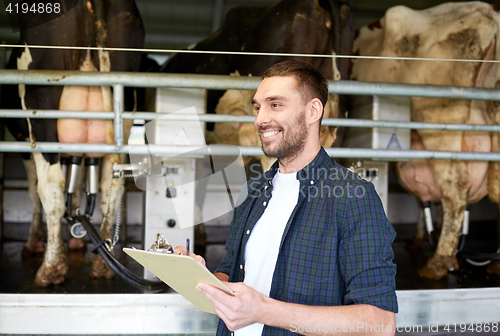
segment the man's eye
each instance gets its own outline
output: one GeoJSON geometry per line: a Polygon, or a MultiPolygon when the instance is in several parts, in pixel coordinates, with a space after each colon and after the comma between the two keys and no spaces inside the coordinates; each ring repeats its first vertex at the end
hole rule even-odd
{"type": "Polygon", "coordinates": [[[277,103],[274,103],[270,106],[274,107],[278,107],[281,105],[277,103]]]}

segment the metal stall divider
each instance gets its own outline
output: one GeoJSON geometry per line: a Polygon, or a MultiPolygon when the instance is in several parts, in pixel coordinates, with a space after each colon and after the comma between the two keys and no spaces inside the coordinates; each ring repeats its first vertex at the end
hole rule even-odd
{"type": "MultiPolygon", "coordinates": [[[[186,326],[192,334],[212,335],[218,318],[197,311],[185,300],[177,294],[157,295],[144,294],[122,295],[106,295],[99,298],[82,295],[71,295],[71,301],[64,295],[0,294],[0,333],[73,333],[74,322],[80,325],[79,334],[100,334],[109,332],[102,329],[101,317],[102,309],[111,310],[109,316],[117,316],[116,324],[108,318],[107,323],[114,326],[113,333],[144,334],[168,333],[172,334],[185,332],[186,326]],[[137,317],[138,322],[135,329],[121,319],[124,313],[137,317]],[[23,322],[23,316],[43,316],[35,327],[23,322]],[[66,323],[60,323],[60,313],[70,306],[73,313],[65,319],[66,323]],[[178,322],[167,331],[164,322],[168,315],[178,322]],[[48,316],[45,307],[51,306],[56,316],[48,316]],[[88,322],[84,325],[78,323],[83,319],[88,322]],[[93,305],[99,305],[100,309],[96,310],[93,305]],[[118,308],[121,314],[115,314],[118,308]]],[[[0,70],[0,84],[57,85],[110,85],[114,87],[115,112],[81,112],[38,110],[0,110],[0,117],[61,118],[79,118],[114,119],[115,131],[115,143],[110,145],[43,143],[37,143],[34,149],[29,143],[1,141],[0,152],[81,152],[174,155],[181,155],[186,152],[201,155],[205,153],[196,146],[154,145],[124,145],[123,132],[123,119],[140,119],[151,120],[158,118],[160,113],[123,112],[123,87],[128,86],[255,90],[260,82],[259,78],[201,75],[120,73],[86,73],[70,71],[29,71],[0,70]]],[[[440,312],[452,311],[456,313],[453,318],[465,323],[491,321],[498,317],[493,315],[500,307],[500,290],[492,288],[431,291],[397,291],[401,301],[401,309],[408,313],[397,317],[397,325],[424,324],[431,318],[433,324],[447,323],[449,315],[440,312]],[[465,305],[476,308],[467,311],[474,313],[464,315],[456,309],[465,305]],[[417,302],[419,307],[425,307],[425,314],[420,309],[411,309],[417,302]],[[447,300],[435,302],[436,295],[447,300]]],[[[500,90],[456,87],[377,83],[364,83],[349,81],[330,82],[329,92],[338,94],[443,97],[500,101],[500,90]]],[[[344,148],[327,148],[328,155],[338,157],[376,158],[389,160],[411,158],[500,161],[500,153],[449,152],[344,148]]],[[[336,119],[324,119],[323,125],[335,126],[428,129],[500,132],[500,125],[430,124],[406,122],[336,119]]],[[[253,117],[210,115],[200,115],[195,121],[234,122],[253,122],[253,117]]],[[[212,145],[210,153],[218,155],[230,155],[230,147],[223,145],[212,145]]],[[[240,147],[241,155],[263,155],[260,147],[240,147]]],[[[189,121],[190,116],[164,116],[172,119],[189,121]]]]}

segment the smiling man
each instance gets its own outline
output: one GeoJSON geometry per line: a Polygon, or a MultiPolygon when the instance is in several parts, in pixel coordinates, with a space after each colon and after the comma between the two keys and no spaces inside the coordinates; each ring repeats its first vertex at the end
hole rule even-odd
{"type": "MultiPolygon", "coordinates": [[[[393,253],[391,246],[395,233],[384,212],[381,202],[372,185],[330,159],[320,144],[319,133],[323,112],[328,96],[327,82],[321,73],[307,63],[296,61],[286,61],[275,65],[265,72],[253,100],[257,115],[254,124],[261,138],[264,154],[278,159],[268,172],[248,182],[248,197],[235,209],[226,244],[227,253],[214,274],[236,293],[231,296],[207,284],[200,284],[196,287],[210,300],[220,320],[217,335],[286,335],[296,333],[307,335],[338,334],[375,335],[393,335],[395,331],[395,314],[398,310],[395,289],[396,266],[392,263],[393,253]]],[[[181,253],[182,246],[175,249],[181,253]]]]}

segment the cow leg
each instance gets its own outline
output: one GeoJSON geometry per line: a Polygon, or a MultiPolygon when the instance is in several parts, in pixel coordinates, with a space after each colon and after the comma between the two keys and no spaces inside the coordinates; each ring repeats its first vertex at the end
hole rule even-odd
{"type": "MultiPolygon", "coordinates": [[[[113,219],[116,212],[116,203],[119,190],[121,186],[124,182],[123,179],[112,179],[112,168],[113,164],[121,162],[119,154],[108,154],[103,157],[103,162],[101,182],[101,197],[100,208],[103,216],[107,215],[107,220],[102,224],[100,234],[101,239],[112,239],[113,219]],[[108,209],[108,194],[111,192],[110,200],[108,209]],[[110,189],[110,182],[111,184],[111,190],[110,189]]],[[[96,254],[94,257],[91,270],[91,276],[97,278],[103,277],[110,278],[114,276],[114,273],[100,256],[96,254]]]]}
{"type": "Polygon", "coordinates": [[[40,153],[33,153],[38,182],[37,189],[46,216],[48,236],[47,244],[43,262],[36,275],[34,283],[38,286],[45,287],[51,284],[61,284],[64,280],[64,276],[68,270],[68,266],[65,254],[65,250],[61,234],[61,221],[65,211],[65,206],[63,193],[64,183],[64,178],[60,163],[50,165],[40,153]]]}
{"type": "Polygon", "coordinates": [[[443,226],[437,247],[434,255],[419,272],[420,277],[430,278],[438,280],[445,276],[450,269],[457,270],[459,266],[456,257],[456,253],[458,245],[464,213],[467,203],[467,198],[470,187],[470,178],[466,167],[464,161],[438,160],[430,160],[430,164],[432,169],[441,193],[441,197],[443,213],[443,226]]]}
{"type": "Polygon", "coordinates": [[[30,226],[28,240],[22,251],[22,257],[28,257],[37,253],[44,253],[44,243],[47,237],[44,226],[42,215],[43,211],[41,202],[37,192],[37,180],[35,163],[32,157],[28,160],[23,160],[27,175],[29,195],[33,209],[33,214],[32,221],[30,226]]]}

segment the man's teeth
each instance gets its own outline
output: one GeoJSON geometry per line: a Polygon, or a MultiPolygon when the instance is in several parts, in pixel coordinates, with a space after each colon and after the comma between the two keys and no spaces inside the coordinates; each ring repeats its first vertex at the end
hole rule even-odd
{"type": "Polygon", "coordinates": [[[271,131],[267,132],[264,132],[263,135],[265,137],[270,137],[274,135],[279,133],[279,131],[271,131]]]}

